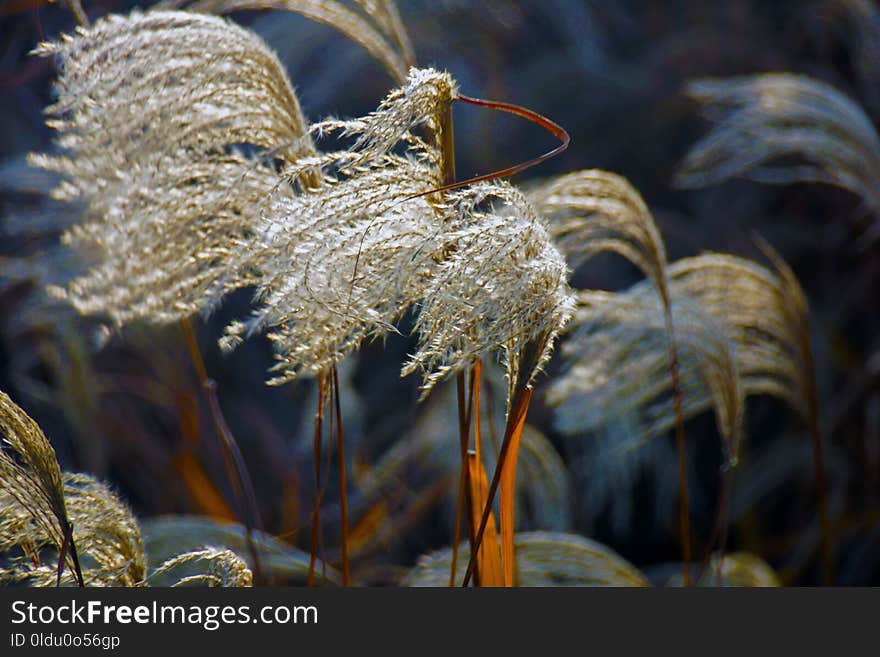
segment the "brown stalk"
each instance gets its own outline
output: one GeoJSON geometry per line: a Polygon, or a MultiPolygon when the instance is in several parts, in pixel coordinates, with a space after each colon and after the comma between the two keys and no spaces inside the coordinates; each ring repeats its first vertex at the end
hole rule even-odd
{"type": "Polygon", "coordinates": [[[498,453],[500,445],[496,422],[497,418],[496,399],[491,386],[487,386],[486,393],[486,398],[489,434],[492,447],[494,453],[498,453]]]}
{"type": "MultiPolygon", "coordinates": [[[[476,530],[478,518],[474,512],[486,506],[488,482],[482,458],[481,419],[481,361],[477,360],[472,367],[471,393],[474,427],[474,450],[468,454],[468,469],[471,487],[471,498],[473,502],[471,509],[472,535],[476,530]]],[[[477,563],[474,579],[476,586],[485,587],[503,586],[505,581],[499,556],[498,543],[494,517],[491,513],[487,522],[485,538],[477,548],[477,563]]]]}
{"type": "Polygon", "coordinates": [[[63,538],[58,560],[56,586],[59,587],[63,570],[67,555],[69,554],[73,562],[72,569],[79,587],[85,588],[84,581],[73,537],[73,524],[62,521],[63,538]]]}
{"type": "MultiPolygon", "coordinates": [[[[503,586],[504,582],[494,514],[490,514],[485,532],[485,539],[477,552],[477,565],[474,572],[474,585],[481,587],[498,587],[503,586]]],[[[475,452],[471,451],[468,455],[469,476],[472,488],[472,495],[475,502],[474,511],[482,507],[486,500],[488,484],[485,468],[475,452]]],[[[469,520],[472,525],[477,525],[481,519],[475,512],[469,520]]]]}
{"type": "Polygon", "coordinates": [[[260,529],[260,519],[253,486],[242,454],[236,440],[229,427],[222,412],[217,393],[217,384],[208,374],[197,343],[192,325],[187,318],[180,321],[189,353],[208,402],[216,430],[227,476],[230,483],[238,512],[246,531],[246,540],[254,568],[254,583],[264,583],[260,559],[253,537],[254,528],[260,529]]]}
{"type": "Polygon", "coordinates": [[[513,429],[507,456],[503,466],[499,460],[501,471],[499,502],[499,515],[501,539],[501,547],[503,563],[503,581],[505,587],[514,587],[515,563],[514,530],[515,482],[518,454],[526,413],[522,413],[513,429]]]}
{"type": "MultiPolygon", "coordinates": [[[[461,525],[463,516],[466,512],[470,518],[472,505],[470,490],[468,460],[469,432],[470,425],[469,416],[466,409],[465,400],[467,386],[465,373],[460,371],[457,377],[457,391],[461,466],[460,470],[454,529],[450,578],[449,587],[454,586],[457,565],[458,549],[461,538],[461,525]]],[[[474,533],[472,524],[468,522],[469,542],[473,548],[474,533]]]]}
{"type": "Polygon", "coordinates": [[[683,585],[688,588],[691,584],[691,533],[689,515],[689,504],[687,478],[686,447],[681,386],[678,353],[676,342],[669,298],[664,284],[660,289],[664,308],[665,321],[669,342],[670,373],[672,381],[676,441],[678,460],[679,494],[679,521],[680,539],[682,546],[683,585]]]}
{"type": "Polygon", "coordinates": [[[311,535],[310,558],[307,583],[309,587],[314,587],[315,564],[319,547],[320,519],[321,483],[321,449],[323,429],[323,414],[325,398],[325,392],[324,377],[318,375],[317,380],[318,389],[317,408],[314,420],[313,449],[313,458],[314,496],[311,518],[311,535]]]}
{"type": "Polygon", "coordinates": [[[80,0],[66,0],[66,3],[73,14],[78,24],[83,27],[88,27],[90,24],[88,17],[83,8],[80,0]]]}
{"type": "Polygon", "coordinates": [[[334,365],[332,369],[332,379],[335,415],[336,415],[336,431],[339,469],[340,491],[341,537],[341,543],[343,570],[343,583],[346,587],[351,585],[349,554],[348,513],[346,482],[346,470],[344,444],[344,436],[341,411],[339,382],[337,369],[334,365]]]}
{"type": "Polygon", "coordinates": [[[487,502],[488,480],[483,466],[481,451],[480,398],[481,362],[477,361],[470,370],[470,381],[468,386],[464,372],[458,374],[459,415],[462,467],[459,480],[459,496],[456,515],[457,519],[453,547],[453,562],[450,575],[450,586],[454,585],[457,546],[460,541],[460,525],[465,500],[467,505],[467,524],[472,552],[477,550],[473,579],[476,586],[500,586],[503,582],[494,518],[490,517],[485,530],[489,535],[486,544],[475,548],[474,536],[481,519],[477,512],[487,502]],[[474,450],[469,449],[471,418],[474,418],[474,450]]]}

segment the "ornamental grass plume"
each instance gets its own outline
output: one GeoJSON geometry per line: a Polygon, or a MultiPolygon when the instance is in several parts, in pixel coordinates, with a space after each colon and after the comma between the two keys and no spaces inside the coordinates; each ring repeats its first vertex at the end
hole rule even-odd
{"type": "Polygon", "coordinates": [[[356,0],[357,9],[333,0],[163,0],[156,7],[169,9],[184,8],[188,11],[221,14],[227,14],[234,11],[275,9],[297,13],[317,22],[333,27],[350,39],[364,48],[382,65],[396,83],[403,83],[407,76],[407,70],[415,61],[412,45],[393,0],[356,0]]]}
{"type": "MultiPolygon", "coordinates": [[[[682,373],[685,414],[689,417],[714,404],[720,431],[735,462],[742,421],[742,397],[757,394],[772,394],[790,403],[809,425],[814,424],[812,359],[810,354],[806,302],[797,280],[781,260],[774,260],[777,272],[745,258],[725,254],[709,253],[677,261],[667,268],[674,316],[681,318],[683,354],[682,373]]],[[[671,384],[662,366],[665,360],[662,309],[652,298],[652,290],[644,281],[621,293],[583,291],[578,294],[579,306],[572,324],[572,337],[562,349],[565,371],[549,386],[548,401],[557,407],[559,430],[569,433],[600,424],[629,408],[641,408],[644,433],[649,436],[669,428],[674,421],[669,406],[655,403],[657,398],[670,394],[671,384]]]]}
{"type": "MultiPolygon", "coordinates": [[[[548,402],[556,407],[558,429],[569,435],[601,426],[634,409],[638,410],[641,430],[646,437],[658,435],[672,428],[675,421],[671,400],[672,390],[667,359],[668,339],[663,308],[653,286],[645,282],[622,294],[588,290],[578,292],[578,307],[569,337],[562,348],[565,371],[552,382],[547,393],[548,402]]],[[[673,287],[672,311],[677,327],[683,415],[688,418],[713,405],[724,450],[731,462],[735,461],[742,430],[744,404],[741,380],[732,340],[727,326],[702,309],[698,300],[676,292],[673,287]]]]}
{"type": "Polygon", "coordinates": [[[413,71],[407,86],[393,91],[370,116],[346,121],[332,119],[312,125],[311,132],[317,136],[338,135],[351,141],[351,148],[301,159],[299,163],[283,170],[281,176],[297,186],[301,176],[315,170],[323,172],[321,184],[292,196],[273,197],[255,230],[256,238],[241,255],[242,261],[255,263],[263,273],[256,289],[259,306],[249,320],[230,324],[220,345],[232,349],[243,337],[267,330],[278,351],[277,375],[269,383],[282,384],[304,373],[317,377],[358,347],[363,340],[390,333],[403,313],[421,298],[435,266],[434,260],[444,244],[442,209],[430,196],[418,196],[440,185],[440,154],[436,147],[414,133],[423,126],[437,134],[442,130],[435,118],[440,108],[451,101],[455,86],[448,74],[431,70],[413,71]]]}
{"type": "MultiPolygon", "coordinates": [[[[791,269],[768,245],[760,243],[776,271],[741,257],[714,253],[678,260],[667,268],[673,315],[682,314],[689,331],[682,336],[684,358],[682,362],[683,412],[690,417],[713,402],[730,463],[736,464],[744,396],[767,393],[785,400],[801,415],[812,437],[825,575],[830,579],[830,536],[825,494],[824,469],[806,299],[791,269]]],[[[552,384],[548,399],[559,407],[558,426],[565,432],[579,431],[585,421],[589,427],[590,408],[604,420],[628,407],[641,410],[647,435],[672,425],[673,415],[652,400],[669,393],[672,384],[663,372],[664,345],[653,337],[662,325],[662,308],[648,303],[652,290],[641,282],[623,293],[580,293],[583,304],[574,323],[574,339],[562,350],[567,370],[552,384]]]]}
{"type": "MultiPolygon", "coordinates": [[[[133,587],[145,585],[146,559],[137,523],[127,506],[106,486],[88,475],[65,473],[63,477],[65,498],[81,571],[83,586],[112,586],[133,587]]],[[[40,503],[24,506],[12,487],[5,486],[0,493],[0,508],[2,515],[0,528],[0,584],[34,586],[77,585],[79,576],[74,569],[59,573],[58,562],[64,549],[48,531],[41,520],[49,510],[40,503]]]]}
{"type": "MultiPolygon", "coordinates": [[[[6,547],[21,543],[34,554],[44,545],[50,544],[57,552],[57,578],[60,583],[63,568],[68,565],[81,585],[83,580],[73,536],[73,526],[65,500],[63,478],[53,449],[38,425],[4,393],[0,392],[0,488],[3,496],[3,541],[6,547]]],[[[15,579],[14,569],[3,573],[4,578],[15,579]]]]}
{"type": "Polygon", "coordinates": [[[162,563],[150,576],[158,578],[169,577],[170,574],[177,579],[173,586],[244,587],[253,586],[253,576],[244,559],[234,552],[228,549],[213,547],[206,547],[201,549],[180,554],[162,563]]]}
{"type": "Polygon", "coordinates": [[[58,101],[47,110],[58,133],[59,154],[32,155],[32,164],[61,173],[65,179],[53,193],[56,198],[83,203],[85,221],[65,232],[64,241],[78,248],[93,263],[89,271],[53,292],[69,300],[81,313],[108,317],[117,328],[136,318],[158,323],[173,322],[203,310],[228,291],[254,283],[254,271],[229,269],[233,254],[248,240],[265,198],[280,191],[275,166],[314,153],[295,94],[279,61],[258,36],[223,19],[181,12],[135,12],[126,17],[111,15],[57,42],[41,44],[36,53],[56,56],[62,69],[57,85],[58,101]]]}
{"type": "MultiPolygon", "coordinates": [[[[531,531],[516,534],[517,585],[525,587],[536,586],[590,586],[641,587],[651,586],[649,580],[636,568],[605,545],[578,535],[560,532],[531,531]]],[[[445,548],[420,557],[416,566],[409,571],[402,581],[402,585],[412,587],[443,586],[448,575],[452,553],[451,548],[445,548]]]]}
{"type": "Polygon", "coordinates": [[[220,345],[228,349],[238,344],[244,336],[267,330],[279,353],[278,374],[270,383],[284,383],[304,373],[317,377],[366,340],[396,331],[395,325],[409,308],[418,308],[419,347],[401,373],[423,372],[425,393],[445,375],[466,370],[476,359],[502,352],[511,386],[516,386],[524,366],[523,381],[529,384],[548,356],[553,340],[569,317],[573,301],[566,282],[568,267],[526,198],[507,182],[485,182],[441,192],[443,155],[437,145],[444,138],[440,116],[458,94],[450,75],[431,69],[411,69],[406,86],[393,90],[372,114],[352,120],[331,119],[313,125],[309,131],[318,139],[333,134],[353,141],[349,149],[305,157],[281,172],[290,187],[302,188],[299,193],[272,198],[255,230],[256,237],[240,257],[263,273],[256,290],[260,305],[251,319],[230,324],[220,345]],[[322,185],[304,189],[301,175],[321,170],[322,185]],[[527,348],[536,348],[532,362],[523,361],[527,348]],[[419,129],[433,136],[430,140],[416,134],[419,129]]]}
{"type": "MultiPolygon", "coordinates": [[[[876,219],[880,212],[880,139],[872,122],[858,103],[828,84],[804,75],[785,73],[767,73],[758,75],[693,81],[688,86],[688,93],[701,104],[705,117],[715,124],[707,135],[693,146],[680,166],[676,180],[682,187],[701,187],[739,176],[770,183],[819,182],[844,188],[859,196],[876,219]]],[[[876,222],[867,237],[876,237],[880,230],[876,222]]]]}
{"type": "Polygon", "coordinates": [[[108,486],[88,475],[61,471],[52,448],[39,426],[4,393],[0,392],[0,435],[4,439],[0,456],[0,585],[53,586],[60,585],[135,587],[146,586],[151,577],[159,572],[166,577],[171,570],[179,574],[178,584],[206,584],[214,586],[251,586],[251,572],[242,558],[230,550],[207,547],[171,557],[148,577],[147,558],[138,522],[129,508],[108,486]],[[187,564],[188,570],[182,574],[179,568],[187,564]]]}
{"type": "Polygon", "coordinates": [[[4,438],[0,458],[0,554],[5,555],[0,567],[0,581],[9,584],[24,583],[37,586],[60,584],[135,586],[142,584],[146,573],[145,559],[137,524],[127,507],[105,486],[86,475],[62,473],[56,459],[54,450],[37,424],[4,393],[0,392],[0,434],[4,438]]]}
{"type": "MultiPolygon", "coordinates": [[[[285,383],[306,373],[331,391],[319,397],[318,417],[335,397],[335,365],[364,342],[391,333],[407,311],[417,311],[418,346],[402,373],[421,372],[425,395],[442,377],[468,371],[482,359],[500,354],[507,370],[509,424],[504,443],[518,442],[533,382],[574,308],[565,261],[527,198],[511,185],[483,177],[451,186],[451,103],[458,98],[531,117],[529,110],[462,97],[448,73],[411,67],[402,86],[391,91],[374,112],[354,120],[327,119],[307,128],[281,64],[257,36],[217,18],[173,10],[109,17],[54,44],[43,44],[39,52],[60,56],[59,102],[51,108],[62,154],[33,156],[34,163],[65,175],[56,196],[84,201],[86,222],[67,231],[65,240],[99,252],[92,269],[55,293],[70,300],[81,313],[107,316],[118,328],[136,318],[164,324],[215,307],[229,290],[254,285],[258,306],[250,319],[230,324],[220,345],[230,349],[247,336],[266,331],[279,356],[269,383],[285,383]],[[312,141],[331,137],[349,147],[318,153],[312,141]]],[[[391,4],[369,2],[361,7],[403,58],[408,56],[407,41],[391,4]]],[[[502,484],[502,533],[512,551],[512,466],[502,484]]],[[[287,7],[333,13],[337,3],[294,3],[287,7]]],[[[202,3],[216,11],[243,8],[250,3],[202,3]]],[[[565,131],[542,118],[544,125],[567,143],[565,131]]],[[[558,150],[502,174],[542,161],[558,150]]],[[[321,421],[316,424],[316,444],[320,443],[321,421]]]]}
{"type": "Polygon", "coordinates": [[[549,357],[556,336],[570,318],[574,300],[567,284],[568,267],[531,205],[515,187],[503,182],[483,182],[450,195],[453,212],[450,255],[440,263],[421,303],[417,322],[420,338],[419,348],[402,371],[404,375],[418,369],[425,373],[424,388],[426,392],[441,378],[451,372],[462,371],[472,363],[501,348],[509,386],[509,402],[520,386],[531,386],[535,376],[549,357]]]}

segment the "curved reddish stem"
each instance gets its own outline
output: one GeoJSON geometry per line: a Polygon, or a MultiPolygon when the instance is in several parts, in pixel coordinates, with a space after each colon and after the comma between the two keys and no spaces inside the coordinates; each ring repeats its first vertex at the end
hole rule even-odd
{"type": "Polygon", "coordinates": [[[559,146],[539,156],[506,168],[460,181],[448,183],[430,190],[409,196],[404,200],[409,200],[430,194],[458,188],[479,182],[511,176],[556,156],[566,150],[570,142],[570,135],[563,127],[546,117],[532,110],[516,105],[502,102],[486,100],[459,95],[453,99],[466,103],[510,113],[524,118],[548,131],[561,142],[559,146]]]}

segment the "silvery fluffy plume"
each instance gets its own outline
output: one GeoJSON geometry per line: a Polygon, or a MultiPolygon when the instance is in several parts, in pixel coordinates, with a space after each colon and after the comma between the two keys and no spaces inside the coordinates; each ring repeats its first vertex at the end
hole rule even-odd
{"type": "Polygon", "coordinates": [[[164,0],[156,6],[162,8],[184,8],[190,11],[221,14],[245,10],[280,10],[298,13],[314,21],[329,25],[363,47],[380,63],[397,83],[405,82],[407,75],[407,67],[415,61],[412,45],[393,0],[356,0],[354,7],[335,0],[196,0],[191,2],[187,0],[164,0]]]}
{"type": "Polygon", "coordinates": [[[641,422],[649,436],[670,427],[674,422],[670,370],[673,353],[678,366],[685,414],[692,414],[714,402],[719,429],[728,450],[735,454],[742,426],[742,394],[736,360],[725,327],[688,298],[672,294],[665,247],[647,203],[625,178],[602,170],[583,170],[554,178],[534,188],[529,196],[546,219],[552,235],[573,264],[578,264],[605,250],[624,256],[643,271],[648,280],[634,288],[632,294],[622,295],[599,291],[580,291],[571,339],[564,345],[566,372],[550,386],[548,398],[553,404],[562,404],[558,419],[565,432],[575,432],[598,426],[638,408],[641,422]]]}
{"type": "Polygon", "coordinates": [[[323,173],[322,185],[272,200],[251,248],[243,257],[257,264],[265,274],[258,287],[262,305],[250,321],[231,324],[222,344],[233,347],[243,336],[272,326],[269,336],[279,347],[278,375],[271,383],[282,383],[303,374],[318,375],[357,347],[365,339],[386,335],[408,308],[418,308],[419,348],[402,372],[422,371],[426,393],[444,375],[467,368],[475,360],[501,350],[512,385],[519,380],[519,369],[525,367],[524,381],[529,382],[547,357],[556,334],[566,321],[572,305],[565,262],[524,196],[506,182],[483,183],[444,193],[431,191],[442,184],[442,125],[439,118],[456,95],[455,84],[448,74],[429,69],[412,69],[406,85],[391,92],[371,115],[347,121],[329,120],[312,126],[313,135],[337,134],[353,141],[349,149],[302,158],[283,173],[295,185],[301,173],[319,168],[323,173]]]}
{"type": "Polygon", "coordinates": [[[452,100],[454,84],[447,73],[413,69],[407,86],[393,91],[370,116],[348,121],[332,119],[311,126],[315,136],[335,136],[351,142],[350,148],[306,157],[281,172],[286,180],[297,186],[301,176],[316,170],[322,171],[321,185],[303,188],[297,195],[273,194],[255,230],[256,238],[240,255],[241,261],[256,263],[263,273],[257,289],[260,306],[248,321],[232,323],[220,344],[229,349],[244,337],[270,328],[268,338],[276,343],[278,353],[277,376],[270,383],[284,383],[302,374],[319,375],[358,347],[362,341],[394,331],[394,322],[422,296],[444,243],[443,208],[433,196],[410,198],[440,185],[441,156],[434,145],[414,133],[421,126],[437,134],[442,130],[435,116],[452,100]]]}
{"type": "Polygon", "coordinates": [[[65,180],[54,192],[55,197],[83,204],[85,222],[68,230],[63,238],[94,262],[91,269],[55,293],[67,298],[81,313],[108,317],[117,327],[137,318],[160,323],[177,320],[199,311],[226,292],[254,282],[255,271],[230,269],[231,258],[249,239],[261,205],[270,194],[283,195],[276,173],[276,162],[292,162],[304,154],[314,154],[292,86],[276,57],[256,35],[223,19],[181,12],[134,13],[129,16],[109,16],[57,42],[40,44],[38,54],[57,56],[61,70],[57,85],[58,101],[47,110],[58,133],[58,154],[32,155],[33,164],[62,173],[65,180]]]}
{"type": "MultiPolygon", "coordinates": [[[[858,104],[832,86],[807,76],[784,73],[768,73],[759,75],[694,81],[688,87],[688,93],[701,103],[704,115],[715,124],[707,135],[695,144],[680,167],[677,178],[678,184],[688,187],[706,186],[740,175],[769,183],[818,182],[836,185],[857,194],[876,218],[880,213],[880,140],[872,122],[858,104]]],[[[880,230],[876,222],[869,237],[876,237],[880,230]]]]}
{"type": "Polygon", "coordinates": [[[500,348],[507,371],[510,399],[517,384],[529,385],[548,358],[556,337],[571,315],[574,301],[567,283],[569,268],[532,206],[518,189],[505,182],[477,183],[449,195],[452,212],[449,236],[453,246],[438,266],[425,296],[421,301],[417,324],[420,335],[420,346],[404,369],[404,374],[418,369],[426,373],[424,388],[426,392],[441,378],[450,372],[462,370],[477,359],[483,358],[500,348]]]}
{"type": "MultiPolygon", "coordinates": [[[[671,397],[673,393],[669,377],[668,340],[663,307],[655,289],[647,282],[642,282],[624,294],[587,290],[578,293],[578,306],[570,337],[562,348],[565,370],[548,389],[548,402],[558,406],[557,426],[566,433],[576,433],[603,425],[636,410],[643,433],[651,437],[671,428],[674,423],[671,397]]],[[[698,300],[679,293],[673,288],[671,311],[675,319],[683,413],[688,418],[714,405],[718,427],[726,448],[732,456],[736,453],[742,429],[743,395],[733,342],[727,326],[702,309],[698,300]]]]}
{"type": "MultiPolygon", "coordinates": [[[[88,476],[61,472],[53,449],[37,424],[5,394],[0,391],[0,432],[3,438],[3,448],[0,454],[0,583],[48,586],[56,583],[58,560],[67,531],[71,526],[82,569],[84,584],[92,586],[142,586],[146,572],[145,558],[137,524],[128,508],[104,485],[88,476]]],[[[73,584],[75,579],[69,568],[62,573],[62,584],[73,584]]]]}
{"type": "MultiPolygon", "coordinates": [[[[712,253],[677,261],[667,269],[673,310],[684,349],[681,365],[684,412],[688,417],[714,404],[721,434],[725,436],[730,458],[735,461],[738,434],[742,421],[742,395],[769,394],[783,398],[808,419],[812,412],[812,365],[809,348],[806,302],[793,274],[781,260],[771,253],[777,273],[748,259],[712,253]]],[[[568,432],[604,422],[627,409],[641,409],[645,430],[648,435],[671,427],[674,421],[668,404],[658,405],[652,400],[671,393],[665,366],[665,349],[656,338],[662,326],[662,308],[652,300],[653,291],[641,282],[624,293],[583,293],[572,340],[563,351],[566,372],[554,382],[548,396],[552,403],[559,405],[559,427],[568,432]]]]}
{"type": "MultiPolygon", "coordinates": [[[[145,587],[156,572],[178,584],[206,584],[212,586],[250,586],[253,579],[244,560],[230,550],[205,546],[168,558],[148,577],[147,560],[139,524],[129,508],[108,486],[88,475],[61,471],[52,448],[39,426],[4,393],[0,392],[0,434],[3,440],[0,456],[0,586],[54,586],[58,580],[58,562],[69,528],[77,551],[85,586],[145,587]]],[[[69,549],[65,566],[59,582],[66,586],[77,584],[69,549]]]]}
{"type": "Polygon", "coordinates": [[[769,394],[785,400],[807,420],[814,412],[814,376],[809,331],[808,304],[795,275],[784,261],[763,242],[762,247],[773,265],[772,269],[747,259],[731,255],[710,253],[677,261],[670,268],[671,286],[679,293],[697,299],[703,311],[726,325],[734,343],[737,362],[745,394],[769,394]]]}

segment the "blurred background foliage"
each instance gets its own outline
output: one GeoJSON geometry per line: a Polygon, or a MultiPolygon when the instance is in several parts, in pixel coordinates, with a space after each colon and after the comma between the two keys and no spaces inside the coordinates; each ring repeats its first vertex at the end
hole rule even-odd
{"type": "MultiPolygon", "coordinates": [[[[818,0],[710,2],[694,0],[599,2],[595,0],[402,2],[398,4],[421,64],[448,69],[466,94],[516,103],[543,113],[568,128],[573,143],[565,154],[515,179],[515,183],[581,168],[603,168],[625,176],[641,192],[656,217],[671,260],[713,249],[761,260],[754,233],[768,240],[793,268],[810,302],[837,584],[879,584],[880,577],[880,240],[864,239],[867,210],[855,195],[826,185],[767,186],[741,179],[693,191],[674,187],[676,167],[708,126],[683,88],[692,78],[778,71],[808,74],[848,94],[875,120],[880,116],[880,10],[868,0],[818,0]]],[[[77,219],[70,208],[46,200],[52,177],[25,165],[25,153],[51,147],[42,111],[52,98],[53,62],[27,55],[37,42],[74,28],[67,8],[37,0],[4,0],[0,5],[0,387],[37,420],[53,442],[64,470],[86,471],[110,482],[142,519],[169,514],[235,516],[212,424],[179,329],[139,326],[111,336],[43,294],[44,285],[64,281],[72,272],[71,256],[58,245],[59,231],[77,219]]],[[[399,367],[414,343],[404,336],[368,346],[342,366],[342,398],[350,478],[353,568],[357,582],[397,584],[422,555],[450,545],[458,467],[454,384],[447,383],[419,405],[417,377],[399,378],[399,367]]],[[[519,531],[568,531],[610,546],[657,583],[666,583],[678,558],[676,456],[670,436],[644,441],[635,415],[578,436],[562,436],[540,392],[559,366],[551,362],[533,403],[520,466],[519,531]]],[[[226,357],[215,344],[228,320],[247,314],[250,292],[241,290],[198,326],[199,343],[254,480],[265,530],[284,543],[308,551],[312,480],[312,423],[316,391],[310,380],[271,389],[263,384],[272,353],[267,342],[253,339],[226,357]]],[[[742,457],[733,475],[728,549],[761,555],[788,585],[820,583],[818,520],[809,437],[794,412],[774,398],[749,399],[742,457]]],[[[328,27],[285,12],[245,12],[232,16],[265,38],[288,68],[307,118],[361,115],[373,109],[393,83],[365,51],[328,27]]],[[[547,137],[535,125],[465,105],[455,109],[459,177],[498,169],[548,150],[547,137]]],[[[705,554],[715,520],[722,456],[711,412],[686,424],[696,556],[705,554]]],[[[616,256],[596,257],[574,273],[577,287],[622,290],[640,278],[637,270],[616,256]]],[[[340,528],[333,468],[323,507],[325,558],[335,564],[340,528]]],[[[83,0],[91,18],[146,4],[120,0],[83,0]]],[[[493,394],[496,425],[503,421],[503,388],[493,394]]],[[[486,379],[504,384],[497,371],[486,379]]]]}

